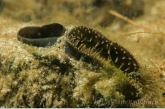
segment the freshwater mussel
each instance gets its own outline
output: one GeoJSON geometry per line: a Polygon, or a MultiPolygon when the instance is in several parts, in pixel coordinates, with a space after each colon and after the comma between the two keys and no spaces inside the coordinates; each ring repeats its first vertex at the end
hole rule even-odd
{"type": "Polygon", "coordinates": [[[24,27],[19,30],[17,34],[17,38],[18,40],[23,42],[24,43],[34,46],[41,47],[50,46],[54,44],[57,40],[58,38],[64,34],[66,30],[64,26],[58,23],[54,23],[50,24],[41,26],[43,27],[36,26],[32,26],[24,27]]]}

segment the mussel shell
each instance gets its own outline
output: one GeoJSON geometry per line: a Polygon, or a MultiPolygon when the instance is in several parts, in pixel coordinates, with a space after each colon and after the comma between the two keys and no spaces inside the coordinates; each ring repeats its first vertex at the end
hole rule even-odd
{"type": "Polygon", "coordinates": [[[45,36],[50,37],[57,37],[62,36],[65,32],[66,31],[65,26],[64,28],[61,24],[55,23],[51,24],[42,26],[40,30],[42,33],[40,33],[44,36],[43,37],[45,36]]]}
{"type": "Polygon", "coordinates": [[[17,34],[17,38],[18,40],[23,42],[24,43],[35,46],[40,47],[50,46],[54,44],[57,40],[58,38],[64,34],[66,29],[65,28],[65,27],[60,24],[56,23],[51,24],[45,25],[41,27],[33,26],[25,27],[19,30],[17,34]]]}
{"type": "Polygon", "coordinates": [[[26,44],[39,47],[51,46],[52,45],[57,41],[58,37],[52,37],[44,38],[40,38],[36,39],[38,38],[34,39],[26,38],[18,35],[17,38],[20,42],[21,41],[26,44]]]}
{"type": "Polygon", "coordinates": [[[25,27],[20,29],[17,34],[19,36],[23,38],[35,39],[42,38],[41,33],[41,27],[33,26],[28,26],[30,27],[25,27]]]}

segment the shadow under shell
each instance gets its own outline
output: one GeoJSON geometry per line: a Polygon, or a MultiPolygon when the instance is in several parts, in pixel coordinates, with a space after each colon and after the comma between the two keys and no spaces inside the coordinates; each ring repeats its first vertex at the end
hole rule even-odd
{"type": "Polygon", "coordinates": [[[23,42],[24,43],[35,46],[40,47],[50,46],[54,44],[57,40],[58,38],[64,34],[66,30],[65,27],[60,24],[56,23],[51,24],[45,25],[41,27],[33,26],[25,27],[19,30],[17,34],[17,38],[18,40],[23,42]]]}

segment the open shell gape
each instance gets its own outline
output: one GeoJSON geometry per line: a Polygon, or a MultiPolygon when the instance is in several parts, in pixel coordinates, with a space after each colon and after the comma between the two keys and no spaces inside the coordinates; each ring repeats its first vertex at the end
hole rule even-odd
{"type": "MultiPolygon", "coordinates": [[[[119,44],[108,39],[98,31],[91,28],[89,28],[85,26],[77,26],[72,29],[69,32],[66,36],[67,36],[67,41],[69,48],[70,53],[72,48],[73,50],[74,48],[73,58],[78,52],[80,55],[80,57],[85,56],[90,60],[90,58],[96,60],[98,60],[94,58],[97,56],[109,62],[125,73],[135,72],[139,70],[139,66],[138,63],[131,53],[119,44]]],[[[45,25],[41,27],[33,26],[25,27],[19,30],[18,33],[18,37],[17,35],[18,40],[30,45],[41,47],[44,47],[53,45],[57,40],[57,39],[65,33],[65,27],[60,24],[56,23],[51,24],[45,25]]]]}
{"type": "Polygon", "coordinates": [[[125,72],[130,73],[128,72],[138,71],[139,67],[137,62],[136,60],[130,52],[123,47],[118,44],[111,41],[104,36],[99,32],[91,28],[89,28],[85,26],[77,26],[70,31],[68,35],[68,43],[75,49],[79,52],[88,56],[92,58],[96,56],[97,55],[102,58],[110,62],[112,61],[112,62],[116,67],[125,72]]]}

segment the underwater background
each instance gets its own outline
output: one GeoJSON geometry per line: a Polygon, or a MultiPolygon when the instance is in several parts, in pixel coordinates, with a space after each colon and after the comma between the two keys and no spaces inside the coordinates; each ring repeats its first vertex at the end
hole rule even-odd
{"type": "Polygon", "coordinates": [[[13,0],[0,0],[0,81],[0,108],[23,107],[42,107],[46,108],[57,107],[130,107],[146,108],[151,107],[165,107],[165,34],[164,30],[165,26],[165,14],[164,10],[165,4],[165,0],[87,0],[13,0]],[[19,32],[27,28],[33,28],[28,31],[19,32]],[[132,67],[129,68],[129,62],[131,62],[132,67]],[[26,34],[35,34],[33,37],[26,34]],[[29,42],[25,43],[25,37],[29,42]],[[51,41],[52,41],[51,45],[46,44],[51,41]],[[52,39],[48,39],[49,36],[54,38],[52,39]],[[124,69],[121,68],[125,65],[124,69]],[[129,71],[128,73],[129,69],[134,69],[129,71]],[[129,58],[125,61],[123,60],[129,58]]]}

